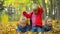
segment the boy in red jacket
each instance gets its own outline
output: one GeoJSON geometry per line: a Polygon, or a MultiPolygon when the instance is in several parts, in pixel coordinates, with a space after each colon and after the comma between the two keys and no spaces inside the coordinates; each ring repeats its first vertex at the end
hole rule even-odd
{"type": "Polygon", "coordinates": [[[28,13],[30,14],[26,13],[26,11],[23,11],[23,15],[28,18],[30,18],[30,19],[32,22],[32,27],[31,32],[43,32],[42,23],[42,15],[43,11],[42,7],[40,7],[36,4],[35,3],[32,7],[32,12],[28,13]]]}

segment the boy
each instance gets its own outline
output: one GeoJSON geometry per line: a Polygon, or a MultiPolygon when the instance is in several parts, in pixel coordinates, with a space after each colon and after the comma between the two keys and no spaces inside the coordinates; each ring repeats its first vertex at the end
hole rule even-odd
{"type": "Polygon", "coordinates": [[[26,34],[27,31],[29,31],[29,27],[27,23],[28,23],[27,20],[28,19],[22,18],[19,20],[19,26],[18,24],[17,30],[18,34],[26,34]]]}
{"type": "MultiPolygon", "coordinates": [[[[23,15],[28,18],[30,18],[30,19],[32,22],[32,27],[31,32],[39,32],[43,32],[42,25],[42,16],[43,10],[41,6],[40,8],[37,4],[33,4],[32,9],[32,13],[31,11],[28,15],[25,11],[23,11],[23,15]]],[[[35,33],[31,33],[34,34],[35,34],[35,33]]],[[[36,33],[36,34],[37,34],[38,33],[36,33]]]]}
{"type": "Polygon", "coordinates": [[[47,17],[45,21],[45,25],[43,27],[45,33],[46,31],[46,34],[50,32],[51,34],[52,28],[52,19],[49,17],[47,17]]]}

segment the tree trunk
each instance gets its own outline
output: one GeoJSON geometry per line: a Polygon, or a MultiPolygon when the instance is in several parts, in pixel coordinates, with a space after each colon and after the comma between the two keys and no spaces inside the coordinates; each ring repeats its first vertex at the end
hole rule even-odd
{"type": "Polygon", "coordinates": [[[57,12],[56,19],[59,20],[60,20],[60,0],[56,0],[56,12],[57,10],[56,14],[57,12]]]}
{"type": "Polygon", "coordinates": [[[44,12],[43,15],[44,20],[47,14],[47,10],[46,7],[45,0],[42,0],[42,4],[44,12]]]}
{"type": "Polygon", "coordinates": [[[53,13],[52,15],[53,11],[53,7],[52,0],[50,0],[50,4],[49,11],[49,15],[52,19],[53,13]]]}

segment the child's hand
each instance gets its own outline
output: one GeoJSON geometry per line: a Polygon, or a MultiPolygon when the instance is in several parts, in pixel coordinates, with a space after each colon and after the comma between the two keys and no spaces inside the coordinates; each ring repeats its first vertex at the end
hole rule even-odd
{"type": "Polygon", "coordinates": [[[22,12],[22,13],[27,11],[25,10],[23,11],[22,12]]]}
{"type": "Polygon", "coordinates": [[[22,15],[24,13],[26,13],[26,11],[22,11],[22,15]]]}

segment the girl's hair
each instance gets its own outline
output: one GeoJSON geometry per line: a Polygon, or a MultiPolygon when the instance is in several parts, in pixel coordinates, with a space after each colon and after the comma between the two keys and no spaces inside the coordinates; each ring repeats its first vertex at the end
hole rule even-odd
{"type": "Polygon", "coordinates": [[[46,24],[47,20],[51,19],[52,21],[52,18],[48,16],[46,16],[45,21],[46,24]]]}
{"type": "Polygon", "coordinates": [[[28,25],[28,19],[25,17],[21,17],[18,22],[20,25],[21,23],[22,22],[20,21],[25,20],[27,25],[28,25]]]}
{"type": "Polygon", "coordinates": [[[45,20],[52,19],[50,16],[46,16],[45,20]]]}
{"type": "Polygon", "coordinates": [[[34,10],[38,9],[39,5],[37,4],[33,4],[32,6],[32,10],[34,10]]]}

